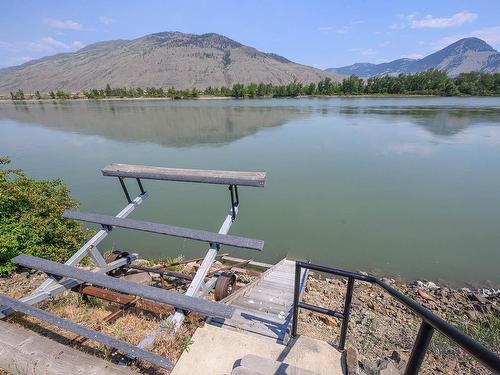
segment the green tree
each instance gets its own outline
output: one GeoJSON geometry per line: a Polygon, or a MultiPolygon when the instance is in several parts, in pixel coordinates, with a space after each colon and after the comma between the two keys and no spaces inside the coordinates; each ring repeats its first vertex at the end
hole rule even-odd
{"type": "Polygon", "coordinates": [[[24,100],[25,98],[25,97],[24,93],[22,89],[18,89],[16,92],[16,99],[20,100],[24,100]]]}
{"type": "Polygon", "coordinates": [[[49,95],[51,99],[56,99],[56,96],[54,92],[52,91],[50,91],[49,95]]]}
{"type": "Polygon", "coordinates": [[[37,90],[35,93],[35,95],[36,99],[40,100],[42,98],[40,92],[37,90]]]}
{"type": "Polygon", "coordinates": [[[257,96],[257,91],[258,87],[256,83],[250,83],[246,88],[246,92],[248,96],[248,97],[253,98],[257,96]]]}
{"type": "Polygon", "coordinates": [[[0,160],[0,274],[8,272],[14,269],[15,265],[10,262],[13,257],[23,253],[57,261],[64,262],[79,248],[87,233],[76,221],[61,219],[62,212],[66,209],[73,209],[78,206],[77,202],[70,196],[68,188],[59,180],[35,180],[28,177],[21,171],[6,168],[11,161],[3,156],[0,160]]]}
{"type": "Polygon", "coordinates": [[[106,97],[111,97],[112,95],[112,91],[109,83],[106,85],[105,92],[106,97]]]}
{"type": "Polygon", "coordinates": [[[238,98],[241,98],[245,96],[245,86],[242,84],[237,83],[233,85],[231,91],[231,96],[238,98]]]}

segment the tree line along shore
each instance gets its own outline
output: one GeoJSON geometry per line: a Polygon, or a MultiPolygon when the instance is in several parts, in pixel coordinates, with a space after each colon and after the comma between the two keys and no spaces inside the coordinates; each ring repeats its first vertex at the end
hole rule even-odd
{"type": "Polygon", "coordinates": [[[282,85],[275,85],[268,83],[254,83],[246,84],[236,83],[231,86],[209,87],[204,90],[194,88],[181,90],[173,87],[165,88],[150,87],[144,88],[111,87],[108,83],[104,89],[93,89],[72,93],[61,90],[44,93],[37,91],[31,94],[27,94],[21,89],[10,93],[10,97],[6,96],[4,99],[20,100],[33,99],[51,99],[56,100],[79,99],[142,98],[192,99],[202,97],[255,98],[305,97],[355,95],[423,95],[446,96],[500,96],[500,73],[487,73],[477,72],[463,73],[455,77],[449,77],[446,72],[433,69],[413,74],[401,74],[397,76],[385,76],[363,79],[353,75],[344,79],[340,82],[333,81],[328,77],[316,83],[303,83],[296,81],[282,85]]]}

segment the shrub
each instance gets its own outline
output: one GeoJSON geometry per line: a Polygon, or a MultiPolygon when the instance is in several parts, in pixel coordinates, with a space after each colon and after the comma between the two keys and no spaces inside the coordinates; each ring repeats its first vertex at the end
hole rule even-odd
{"type": "Polygon", "coordinates": [[[29,178],[21,170],[13,170],[6,167],[11,161],[7,158],[0,158],[0,274],[4,274],[13,270],[16,266],[9,261],[14,257],[22,253],[40,257],[60,262],[66,261],[79,247],[87,233],[77,222],[60,218],[64,209],[75,209],[78,205],[77,201],[70,196],[68,188],[59,180],[37,180],[29,178]]]}

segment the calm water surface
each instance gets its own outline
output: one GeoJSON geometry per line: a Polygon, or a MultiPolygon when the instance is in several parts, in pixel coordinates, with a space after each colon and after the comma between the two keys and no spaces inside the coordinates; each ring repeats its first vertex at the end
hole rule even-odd
{"type": "MultiPolygon", "coordinates": [[[[241,188],[241,212],[230,233],[266,240],[263,253],[227,248],[233,255],[275,262],[286,255],[353,270],[364,270],[413,278],[443,280],[458,285],[481,283],[500,284],[500,98],[454,98],[362,99],[337,99],[178,101],[115,101],[43,103],[0,103],[0,155],[11,156],[14,167],[24,168],[29,175],[38,178],[61,178],[68,184],[84,210],[110,214],[116,214],[126,203],[116,180],[101,176],[100,169],[109,162],[117,162],[176,167],[268,171],[267,188],[241,188]]],[[[220,186],[144,181],[151,197],[129,217],[216,231],[228,209],[228,189],[220,186]]],[[[139,251],[142,256],[202,256],[206,250],[205,244],[116,229],[100,248],[139,251]]]]}

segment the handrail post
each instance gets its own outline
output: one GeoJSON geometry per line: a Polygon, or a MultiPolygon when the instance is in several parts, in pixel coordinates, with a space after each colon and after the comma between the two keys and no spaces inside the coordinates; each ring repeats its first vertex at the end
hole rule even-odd
{"type": "Polygon", "coordinates": [[[434,331],[433,327],[426,322],[422,320],[413,348],[407,365],[405,371],[404,375],[413,375],[418,374],[422,363],[424,359],[430,342],[434,331]]]}
{"type": "Polygon", "coordinates": [[[342,351],[345,349],[345,345],[348,326],[350,311],[353,291],[354,285],[354,277],[349,277],[348,279],[346,295],[343,314],[342,324],[340,337],[339,342],[339,350],[342,351]]]}
{"type": "Polygon", "coordinates": [[[292,333],[291,335],[293,338],[297,336],[298,314],[299,310],[300,283],[301,269],[300,265],[297,261],[295,264],[295,276],[294,291],[293,310],[292,333]]]}

